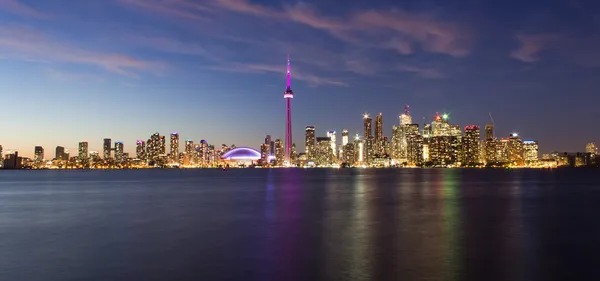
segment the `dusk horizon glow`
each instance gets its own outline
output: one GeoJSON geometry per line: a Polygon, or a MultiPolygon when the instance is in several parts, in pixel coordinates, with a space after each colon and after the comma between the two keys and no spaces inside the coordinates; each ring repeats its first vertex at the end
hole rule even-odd
{"type": "Polygon", "coordinates": [[[471,125],[483,127],[493,119],[497,137],[507,137],[516,132],[524,140],[538,140],[541,152],[559,151],[574,152],[584,151],[587,142],[600,142],[600,131],[595,121],[600,87],[600,3],[592,1],[488,1],[481,3],[462,1],[348,1],[343,7],[338,1],[256,0],[90,0],[86,1],[0,0],[0,93],[3,103],[3,116],[0,125],[5,132],[0,140],[4,152],[17,150],[21,156],[33,157],[35,146],[42,146],[48,156],[53,156],[55,147],[62,146],[74,153],[80,141],[89,142],[89,150],[102,152],[104,137],[124,144],[124,151],[135,156],[136,140],[146,140],[155,132],[168,136],[172,132],[180,132],[181,139],[204,140],[215,146],[225,144],[258,149],[267,134],[284,141],[286,137],[286,101],[282,96],[290,82],[286,78],[288,54],[292,65],[291,78],[294,85],[292,141],[301,153],[304,149],[304,126],[316,126],[316,136],[326,136],[326,131],[348,129],[350,136],[363,133],[363,113],[383,114],[383,135],[389,138],[407,104],[415,124],[431,123],[438,112],[461,129],[471,125]]]}

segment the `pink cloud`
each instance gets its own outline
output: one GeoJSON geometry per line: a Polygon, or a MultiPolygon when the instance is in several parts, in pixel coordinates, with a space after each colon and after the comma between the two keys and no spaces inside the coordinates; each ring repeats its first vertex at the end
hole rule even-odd
{"type": "Polygon", "coordinates": [[[48,18],[49,15],[36,10],[22,3],[17,0],[0,0],[0,9],[11,13],[16,14],[23,16],[37,18],[48,18]]]}
{"type": "Polygon", "coordinates": [[[152,72],[157,73],[165,68],[164,63],[137,59],[123,54],[98,52],[81,48],[71,44],[48,38],[39,32],[33,29],[25,27],[5,26],[0,26],[0,52],[8,59],[12,59],[39,62],[51,63],[55,62],[62,63],[73,63],[93,65],[102,67],[111,72],[123,75],[136,76],[136,72],[141,71],[152,72]]]}
{"type": "Polygon", "coordinates": [[[191,1],[183,0],[116,0],[125,5],[140,8],[151,12],[189,20],[199,20],[203,21],[208,20],[206,13],[212,10],[208,7],[191,1]]]}
{"type": "Polygon", "coordinates": [[[232,11],[260,16],[278,17],[281,14],[266,7],[259,5],[253,4],[246,0],[215,0],[217,4],[221,7],[232,11]]]}
{"type": "MultiPolygon", "coordinates": [[[[457,57],[461,57],[469,54],[470,34],[466,29],[452,22],[445,22],[434,19],[433,17],[422,14],[413,14],[399,10],[388,12],[389,11],[374,11],[357,12],[352,18],[352,22],[356,27],[368,30],[379,29],[386,29],[395,31],[399,35],[412,40],[420,44],[423,49],[430,52],[446,54],[457,57]]],[[[407,52],[406,44],[401,50],[407,52]]]]}
{"type": "Polygon", "coordinates": [[[545,48],[547,43],[553,38],[553,36],[547,35],[526,35],[520,34],[516,36],[522,45],[518,48],[510,53],[510,57],[520,60],[524,62],[530,63],[534,62],[538,60],[539,53],[545,48]]]}

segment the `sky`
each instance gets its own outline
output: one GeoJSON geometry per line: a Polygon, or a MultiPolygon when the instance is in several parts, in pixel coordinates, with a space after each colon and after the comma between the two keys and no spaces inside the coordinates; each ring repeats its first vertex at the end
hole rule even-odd
{"type": "Polygon", "coordinates": [[[538,140],[542,151],[584,151],[586,142],[600,142],[600,130],[597,119],[600,112],[600,1],[574,0],[527,1],[375,0],[302,0],[0,0],[0,99],[2,109],[0,145],[6,150],[18,150],[21,155],[32,156],[35,145],[44,146],[47,158],[52,157],[58,144],[76,152],[78,141],[89,141],[90,150],[101,150],[103,137],[125,142],[125,152],[134,153],[136,139],[146,140],[154,131],[164,135],[178,131],[181,139],[205,140],[217,146],[222,144],[258,147],[267,134],[283,139],[285,130],[285,74],[287,53],[291,57],[293,98],[292,107],[294,141],[302,151],[305,125],[315,125],[318,136],[326,136],[326,131],[348,129],[352,135],[362,132],[362,115],[383,113],[385,135],[389,136],[405,105],[409,103],[414,123],[430,122],[436,113],[448,113],[452,124],[485,126],[493,115],[498,137],[517,132],[525,139],[538,140]]]}

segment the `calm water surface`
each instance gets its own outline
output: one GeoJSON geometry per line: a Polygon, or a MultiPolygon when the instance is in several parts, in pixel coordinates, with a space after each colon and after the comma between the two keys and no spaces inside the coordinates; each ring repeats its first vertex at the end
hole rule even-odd
{"type": "Polygon", "coordinates": [[[600,170],[524,170],[346,169],[332,170],[310,169],[233,169],[226,172],[216,170],[62,171],[0,171],[0,281],[84,280],[378,280],[600,280],[600,170]]]}

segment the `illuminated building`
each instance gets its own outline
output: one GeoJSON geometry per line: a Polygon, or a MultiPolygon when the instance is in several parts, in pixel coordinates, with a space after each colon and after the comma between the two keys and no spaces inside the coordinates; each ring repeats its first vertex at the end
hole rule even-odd
{"type": "Polygon", "coordinates": [[[205,140],[201,140],[200,143],[200,153],[199,162],[203,165],[204,165],[208,164],[209,156],[209,152],[208,154],[209,149],[208,146],[208,142],[205,140]]]}
{"type": "Polygon", "coordinates": [[[34,151],[34,159],[36,162],[40,162],[44,160],[44,151],[43,147],[39,146],[35,146],[34,151]]]}
{"type": "Polygon", "coordinates": [[[593,155],[598,155],[598,149],[595,143],[591,142],[591,143],[586,144],[586,153],[589,153],[593,155]]]}
{"type": "Polygon", "coordinates": [[[502,163],[507,163],[508,161],[508,146],[509,140],[505,138],[496,141],[496,161],[502,163]]]}
{"type": "Polygon", "coordinates": [[[100,159],[99,152],[97,151],[90,151],[89,154],[89,158],[92,162],[96,162],[100,161],[100,159]]]}
{"type": "MultiPolygon", "coordinates": [[[[146,157],[149,162],[155,162],[159,159],[161,142],[161,137],[159,133],[158,132],[153,134],[147,142],[147,150],[146,157]]],[[[164,140],[164,136],[162,139],[164,140]]]]}
{"type": "Polygon", "coordinates": [[[324,166],[328,166],[332,164],[333,158],[333,154],[331,148],[331,139],[328,137],[316,137],[315,158],[315,165],[323,167],[324,166]]]}
{"type": "Polygon", "coordinates": [[[166,140],[165,136],[160,136],[159,141],[158,154],[161,155],[161,156],[166,154],[166,140]]]}
{"type": "Polygon", "coordinates": [[[480,151],[480,130],[479,126],[472,125],[464,127],[464,136],[462,140],[462,164],[467,166],[471,166],[479,164],[481,152],[480,151]]]}
{"type": "Polygon", "coordinates": [[[314,162],[315,150],[315,127],[313,126],[307,126],[305,129],[305,152],[307,156],[307,161],[312,162],[314,162]]]}
{"type": "Polygon", "coordinates": [[[449,165],[453,165],[457,163],[458,159],[458,150],[459,142],[457,138],[452,136],[434,136],[429,139],[428,152],[429,156],[429,160],[434,166],[441,167],[445,167],[449,165]]]}
{"type": "Polygon", "coordinates": [[[484,154],[484,161],[489,164],[492,163],[498,162],[497,151],[500,146],[499,141],[495,139],[485,139],[483,143],[483,147],[484,151],[483,156],[484,154]]]}
{"type": "Polygon", "coordinates": [[[432,128],[431,124],[425,124],[423,129],[423,133],[422,134],[424,138],[428,138],[432,136],[432,128]]]}
{"type": "Polygon", "coordinates": [[[61,146],[57,146],[55,150],[55,159],[58,160],[66,160],[65,157],[65,148],[61,146]]]}
{"type": "Polygon", "coordinates": [[[485,129],[484,140],[490,140],[494,139],[494,128],[493,124],[486,124],[485,129]]]}
{"type": "Polygon", "coordinates": [[[105,138],[103,141],[103,158],[105,159],[109,159],[111,158],[112,144],[112,140],[109,138],[105,138]]]}
{"type": "Polygon", "coordinates": [[[201,144],[195,144],[194,147],[194,151],[192,159],[192,163],[197,164],[201,164],[202,158],[202,149],[201,144]]]}
{"type": "Polygon", "coordinates": [[[538,161],[539,154],[538,149],[539,151],[538,143],[537,141],[529,140],[525,140],[527,141],[523,141],[523,147],[524,161],[527,163],[535,162],[538,161]]]}
{"type": "Polygon", "coordinates": [[[374,145],[375,141],[372,137],[365,140],[364,141],[364,157],[365,163],[370,164],[372,163],[375,158],[375,149],[374,145]]]}
{"type": "MultiPolygon", "coordinates": [[[[262,165],[265,166],[269,165],[269,156],[271,155],[270,150],[270,144],[267,143],[263,143],[262,145],[261,143],[260,152],[261,156],[260,157],[262,165]]],[[[268,142],[270,143],[270,141],[268,142]]]]}
{"type": "Polygon", "coordinates": [[[404,113],[400,115],[400,124],[401,126],[404,125],[412,124],[412,118],[409,110],[409,106],[407,105],[405,105],[404,113]]]}
{"type": "Polygon", "coordinates": [[[3,152],[3,148],[1,144],[0,147],[0,164],[4,164],[2,163],[4,158],[3,152]]]}
{"type": "Polygon", "coordinates": [[[252,148],[246,147],[237,147],[230,150],[221,157],[221,161],[222,159],[226,165],[243,166],[249,166],[253,164],[257,161],[261,159],[261,155],[260,151],[258,151],[252,148]]]}
{"type": "Polygon", "coordinates": [[[286,100],[286,126],[285,145],[284,158],[286,163],[290,163],[290,158],[292,142],[292,129],[291,106],[291,99],[295,96],[291,88],[291,81],[290,62],[288,54],[287,65],[287,85],[286,90],[284,93],[284,97],[286,100]]]}
{"type": "Polygon", "coordinates": [[[375,140],[378,141],[383,139],[383,120],[382,113],[380,113],[376,116],[375,127],[375,140]]]}
{"type": "Polygon", "coordinates": [[[423,164],[423,137],[417,133],[411,133],[406,136],[407,144],[407,163],[412,166],[419,166],[423,164]]]}
{"type": "Polygon", "coordinates": [[[353,143],[347,143],[347,144],[343,146],[343,162],[350,165],[354,165],[356,162],[356,153],[355,149],[356,145],[353,143]]]}
{"type": "Polygon", "coordinates": [[[365,140],[373,137],[372,132],[372,120],[367,113],[363,115],[364,123],[364,132],[363,137],[365,140]]]}
{"type": "Polygon", "coordinates": [[[142,160],[146,160],[146,144],[145,142],[141,140],[137,140],[136,143],[136,158],[142,160]]]}
{"type": "Polygon", "coordinates": [[[88,142],[79,142],[78,149],[78,157],[80,161],[83,161],[88,159],[88,142]]]}
{"type": "Polygon", "coordinates": [[[296,166],[298,161],[298,155],[295,142],[292,145],[292,149],[290,157],[290,164],[294,166],[296,166]]]}
{"type": "Polygon", "coordinates": [[[342,132],[342,145],[345,146],[348,144],[349,138],[349,133],[347,129],[343,129],[342,132]]]}
{"type": "Polygon", "coordinates": [[[121,163],[124,162],[124,146],[123,142],[115,142],[114,146],[115,154],[114,152],[115,160],[117,163],[121,163]]]}
{"type": "Polygon", "coordinates": [[[335,158],[336,152],[336,131],[328,131],[327,134],[327,138],[328,136],[331,140],[330,146],[332,150],[332,154],[335,158]]]}
{"type": "Polygon", "coordinates": [[[512,133],[508,140],[507,150],[508,162],[512,163],[513,165],[517,165],[521,166],[524,164],[523,155],[523,142],[518,136],[516,133],[512,133]]]}
{"type": "Polygon", "coordinates": [[[401,146],[402,136],[402,132],[400,128],[400,126],[392,126],[392,130],[391,149],[391,157],[394,162],[399,162],[400,156],[400,152],[402,148],[401,146]]]}
{"type": "Polygon", "coordinates": [[[354,147],[355,157],[354,155],[355,164],[360,164],[364,163],[364,142],[360,140],[360,138],[358,134],[357,133],[354,139],[354,147]]]}
{"type": "Polygon", "coordinates": [[[276,139],[275,142],[275,157],[276,161],[275,165],[278,166],[283,166],[285,160],[284,149],[282,141],[280,139],[276,139]]]}
{"type": "Polygon", "coordinates": [[[270,149],[269,154],[270,155],[275,155],[275,145],[274,141],[272,141],[271,135],[266,135],[264,143],[268,145],[270,149]]]}
{"type": "Polygon", "coordinates": [[[194,163],[195,163],[194,144],[193,140],[191,139],[187,139],[185,140],[184,149],[184,165],[190,165],[194,163]]]}
{"type": "Polygon", "coordinates": [[[171,161],[174,163],[178,163],[179,161],[179,135],[176,131],[175,133],[171,133],[170,138],[170,153],[171,161]]]}

